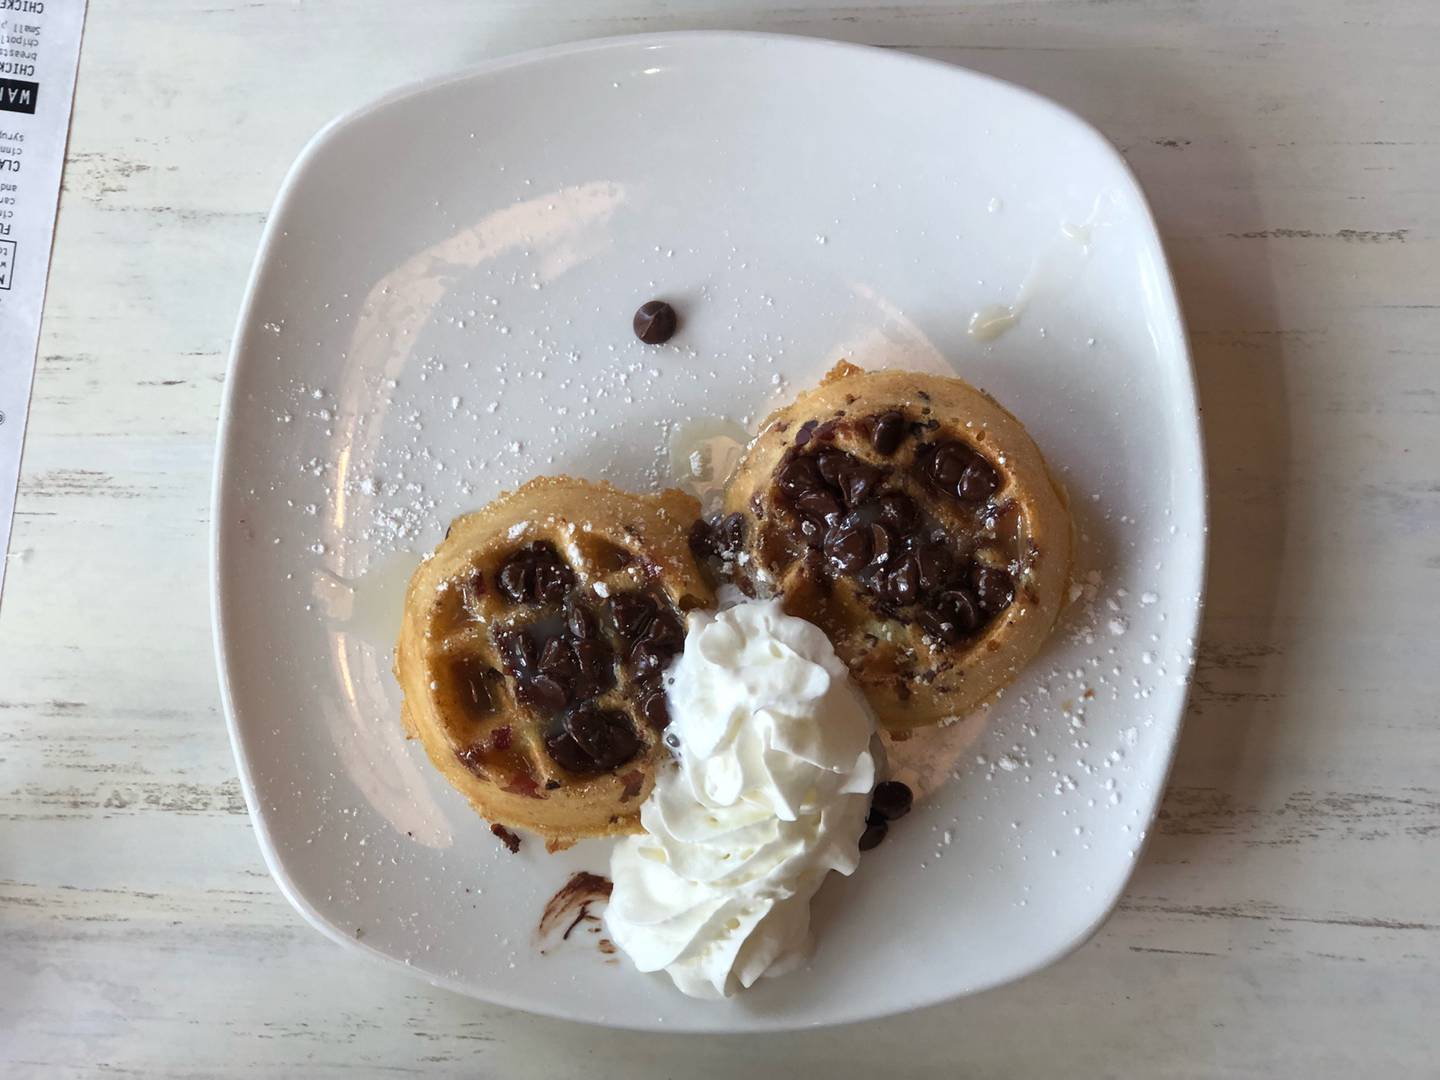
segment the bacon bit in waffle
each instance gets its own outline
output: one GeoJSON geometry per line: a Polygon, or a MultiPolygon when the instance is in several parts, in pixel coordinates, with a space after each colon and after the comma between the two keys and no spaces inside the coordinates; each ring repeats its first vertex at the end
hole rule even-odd
{"type": "Polygon", "coordinates": [[[535,798],[541,798],[537,782],[532,775],[522,773],[518,773],[513,775],[504,789],[508,792],[526,797],[535,798]]]}
{"type": "Polygon", "coordinates": [[[637,770],[623,775],[621,779],[625,786],[619,799],[623,802],[627,802],[633,799],[639,794],[644,782],[644,773],[637,770]]]}

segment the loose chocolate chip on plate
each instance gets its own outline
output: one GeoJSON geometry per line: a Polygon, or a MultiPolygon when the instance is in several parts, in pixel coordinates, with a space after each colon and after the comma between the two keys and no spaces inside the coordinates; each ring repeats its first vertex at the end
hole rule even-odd
{"type": "Polygon", "coordinates": [[[909,786],[901,782],[891,780],[879,782],[873,791],[871,807],[872,813],[887,821],[896,820],[909,812],[913,803],[913,793],[909,786]]]}
{"type": "Polygon", "coordinates": [[[877,417],[873,422],[871,432],[871,443],[876,452],[888,456],[897,450],[905,436],[905,419],[899,411],[891,411],[877,417]]]}
{"type": "Polygon", "coordinates": [[[878,846],[885,838],[888,832],[888,826],[883,819],[869,823],[859,839],[859,850],[863,852],[871,850],[878,846]]]}
{"type": "Polygon", "coordinates": [[[670,304],[661,300],[652,300],[642,305],[635,314],[633,321],[633,328],[637,337],[646,344],[661,344],[669,340],[674,334],[678,325],[677,313],[670,304]]]}

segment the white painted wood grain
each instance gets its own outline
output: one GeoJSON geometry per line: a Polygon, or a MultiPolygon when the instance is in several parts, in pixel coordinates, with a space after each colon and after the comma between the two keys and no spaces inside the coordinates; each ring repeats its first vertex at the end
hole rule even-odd
{"type": "Polygon", "coordinates": [[[91,6],[5,609],[0,615],[0,1076],[439,1075],[530,1077],[788,1075],[798,1063],[835,1076],[1436,1076],[1440,990],[1440,452],[1440,9],[1430,0],[1256,4],[1241,0],[863,5],[578,2],[140,0],[91,6]],[[756,1038],[636,1037],[515,1015],[384,975],[309,931],[268,881],[249,830],[216,700],[206,601],[205,536],[214,424],[234,314],[269,202],[294,153],[325,119],[401,82],[519,49],[587,36],[692,27],[763,29],[833,36],[925,53],[1010,79],[1069,103],[1121,146],[1151,195],[1176,267],[1199,370],[1212,479],[1213,561],[1196,693],[1162,819],[1120,911],[1092,943],[1056,968],[1002,991],[903,1018],[822,1033],[756,1038]]]}

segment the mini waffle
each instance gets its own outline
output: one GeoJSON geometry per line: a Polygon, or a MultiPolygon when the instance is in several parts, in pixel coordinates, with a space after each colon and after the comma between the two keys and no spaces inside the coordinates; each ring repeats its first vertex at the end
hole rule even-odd
{"type": "Polygon", "coordinates": [[[539,478],[452,523],[444,542],[418,567],[409,586],[396,654],[396,674],[404,692],[403,720],[409,734],[420,738],[433,762],[484,816],[497,823],[536,830],[555,849],[577,838],[635,831],[639,806],[652,785],[654,765],[667,751],[660,738],[668,720],[660,672],[684,646],[686,611],[713,603],[713,595],[685,542],[700,509],[694,499],[674,490],[648,497],[570,478],[539,478]]]}
{"type": "Polygon", "coordinates": [[[901,730],[964,715],[994,696],[1034,656],[1057,620],[1069,583],[1072,529],[1064,497],[1023,425],[991,398],[958,378],[897,371],[865,372],[843,361],[817,386],[768,418],[727,487],[724,516],[695,526],[691,549],[716,573],[753,595],[782,597],[785,610],[823,628],[887,729],[901,730]]]}

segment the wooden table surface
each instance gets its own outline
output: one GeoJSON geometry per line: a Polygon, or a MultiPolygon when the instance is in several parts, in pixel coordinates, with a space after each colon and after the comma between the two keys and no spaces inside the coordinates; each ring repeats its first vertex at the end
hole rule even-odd
{"type": "Polygon", "coordinates": [[[834,1076],[1440,1076],[1440,171],[1440,6],[1432,0],[1136,0],[841,6],[700,2],[135,0],[91,4],[0,639],[0,1077],[452,1074],[527,1077],[788,1075],[801,1066],[834,1076]],[[760,1038],[636,1036],[514,1014],[392,976],[320,938],[286,903],[266,874],[245,811],[218,702],[207,598],[208,497],[217,412],[233,321],[268,206],[293,155],[324,120],[405,81],[523,48],[591,36],[694,27],[765,29],[843,38],[924,53],[1018,82],[1071,105],[1119,144],[1152,198],[1177,274],[1198,368],[1212,485],[1212,564],[1196,687],[1162,818],[1119,910],[1094,941],[1054,968],[1002,990],[909,1016],[832,1031],[760,1038]]]}

